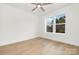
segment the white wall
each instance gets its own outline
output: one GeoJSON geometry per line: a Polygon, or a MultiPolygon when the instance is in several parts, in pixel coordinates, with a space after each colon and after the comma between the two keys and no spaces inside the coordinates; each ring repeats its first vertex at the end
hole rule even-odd
{"type": "Polygon", "coordinates": [[[45,16],[40,17],[40,27],[39,25],[40,29],[40,36],[45,38],[49,38],[50,39],[59,41],[71,44],[76,45],[78,45],[79,47],[79,4],[73,4],[71,5],[70,5],[55,11],[52,11],[52,9],[50,9],[51,11],[45,14],[45,16]],[[63,36],[63,34],[59,34],[47,33],[45,31],[45,18],[55,15],[61,12],[65,12],[66,16],[66,32],[63,36]]]}
{"type": "Polygon", "coordinates": [[[38,30],[37,32],[38,22],[38,18],[32,14],[27,12],[25,12],[17,8],[10,6],[6,4],[0,4],[0,46],[3,45],[4,45],[16,42],[26,40],[32,38],[37,37],[37,35],[38,33],[37,34],[38,30]]]}
{"type": "Polygon", "coordinates": [[[78,37],[79,33],[79,25],[78,27],[79,23],[78,23],[79,21],[79,4],[74,4],[63,8],[55,11],[51,11],[53,10],[51,9],[52,10],[44,15],[41,15],[39,18],[39,21],[38,18],[39,17],[37,17],[30,13],[26,12],[14,7],[4,4],[0,4],[0,46],[16,42],[25,40],[35,37],[39,36],[42,37],[48,38],[50,39],[59,41],[75,45],[78,45],[79,47],[79,35],[78,37]],[[65,12],[66,16],[66,34],[64,35],[60,34],[46,33],[45,32],[45,18],[55,15],[61,12],[65,12]],[[38,25],[39,23],[39,27],[38,25]],[[38,35],[39,34],[41,35],[38,35]]]}

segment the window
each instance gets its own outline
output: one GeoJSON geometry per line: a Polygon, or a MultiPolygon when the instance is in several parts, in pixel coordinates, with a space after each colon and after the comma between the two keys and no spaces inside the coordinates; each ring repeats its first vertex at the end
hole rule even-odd
{"type": "Polygon", "coordinates": [[[63,14],[59,14],[61,15],[57,15],[56,18],[56,33],[65,33],[65,15],[63,14]]]}
{"type": "Polygon", "coordinates": [[[50,16],[47,20],[46,31],[49,32],[53,32],[53,20],[50,16]]]}
{"type": "Polygon", "coordinates": [[[61,33],[65,33],[65,19],[66,17],[64,13],[62,13],[60,14],[52,17],[48,17],[47,21],[46,22],[46,32],[50,32],[61,33]]]}

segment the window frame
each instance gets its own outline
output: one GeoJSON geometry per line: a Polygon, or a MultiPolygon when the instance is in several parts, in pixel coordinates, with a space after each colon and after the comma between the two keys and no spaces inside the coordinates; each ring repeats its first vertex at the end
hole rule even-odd
{"type": "MultiPolygon", "coordinates": [[[[61,35],[65,35],[66,34],[66,18],[65,18],[65,23],[60,23],[60,24],[58,24],[58,25],[62,25],[63,24],[65,25],[65,33],[58,33],[56,32],[56,25],[57,25],[57,23],[56,23],[56,16],[52,16],[51,18],[54,17],[54,20],[53,20],[53,32],[47,32],[47,29],[46,26],[47,26],[47,20],[49,17],[46,18],[45,20],[45,31],[46,33],[61,34],[61,35]]],[[[62,13],[61,13],[62,14],[62,13]]],[[[65,13],[64,14],[65,14],[65,13]]],[[[58,14],[59,15],[59,14],[58,14]]],[[[66,15],[65,16],[66,16],[66,15]]]]}

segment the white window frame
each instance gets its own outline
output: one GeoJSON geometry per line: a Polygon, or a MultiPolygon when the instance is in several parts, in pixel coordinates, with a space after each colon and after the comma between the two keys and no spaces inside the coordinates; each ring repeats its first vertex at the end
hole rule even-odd
{"type": "Polygon", "coordinates": [[[53,25],[53,32],[47,32],[47,27],[46,29],[47,21],[48,18],[45,19],[45,32],[48,33],[58,34],[65,35],[66,33],[66,21],[65,19],[65,23],[61,23],[57,25],[65,24],[65,33],[57,33],[56,30],[56,24],[57,26],[56,21],[56,16],[53,16],[54,18],[53,22],[54,20],[53,25]]]}

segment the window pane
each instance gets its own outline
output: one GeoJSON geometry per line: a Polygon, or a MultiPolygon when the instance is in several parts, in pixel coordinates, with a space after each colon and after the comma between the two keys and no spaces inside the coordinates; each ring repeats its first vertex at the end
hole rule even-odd
{"type": "Polygon", "coordinates": [[[65,24],[60,24],[62,25],[56,25],[56,33],[65,33],[65,24]]]}
{"type": "Polygon", "coordinates": [[[57,15],[56,17],[56,21],[57,25],[59,23],[65,23],[65,15],[63,14],[59,14],[61,15],[57,15]]]}
{"type": "Polygon", "coordinates": [[[51,17],[47,19],[46,31],[49,32],[53,32],[53,18],[51,17]]]}
{"type": "Polygon", "coordinates": [[[65,14],[63,13],[64,14],[57,15],[56,18],[56,33],[65,33],[65,14]]]}

